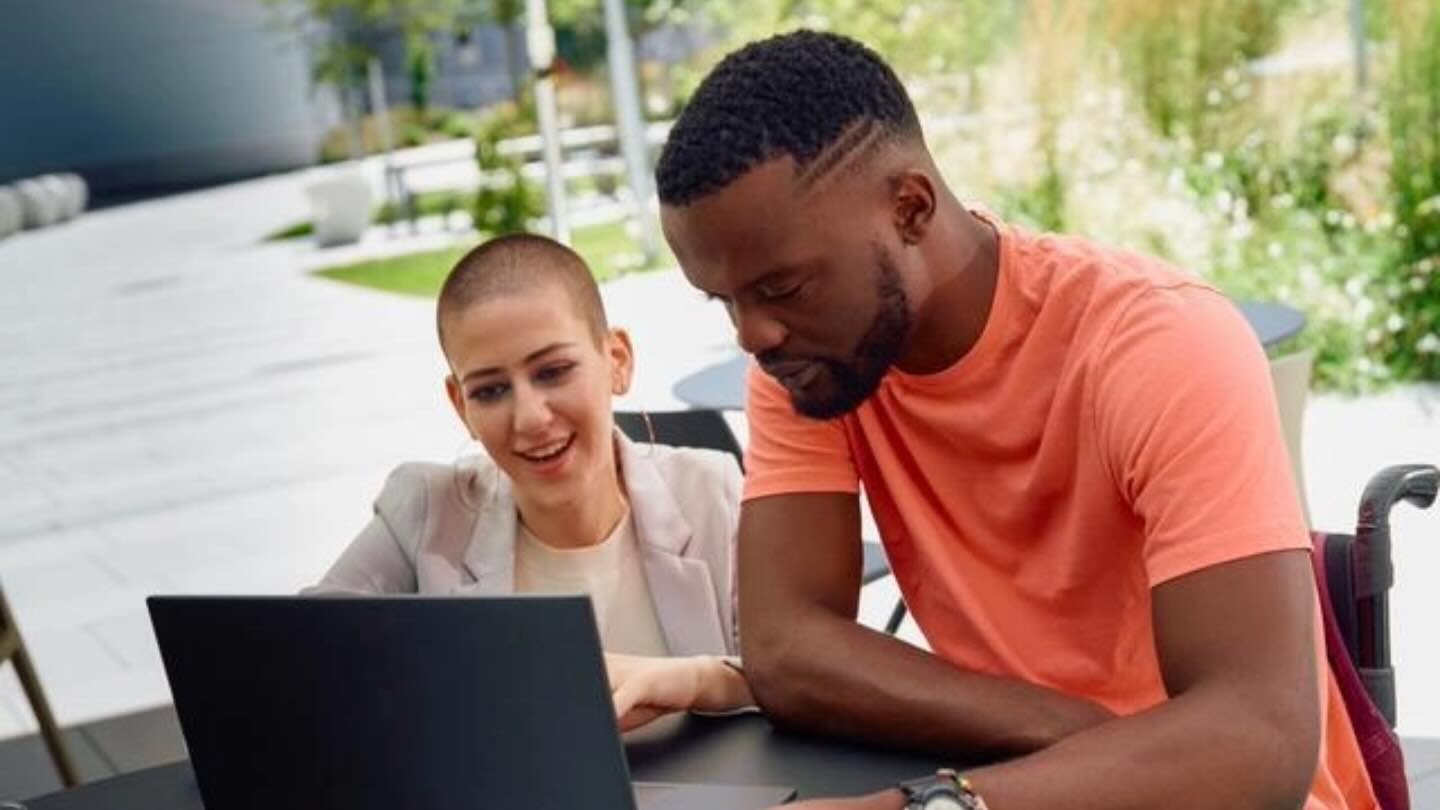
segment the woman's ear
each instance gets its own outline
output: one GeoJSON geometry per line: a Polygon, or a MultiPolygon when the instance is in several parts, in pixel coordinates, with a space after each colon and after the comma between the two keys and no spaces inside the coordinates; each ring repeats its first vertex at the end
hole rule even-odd
{"type": "Polygon", "coordinates": [[[633,347],[627,331],[621,328],[611,328],[606,336],[605,347],[611,370],[611,394],[618,396],[626,394],[630,388],[633,374],[634,362],[633,347]]]}
{"type": "Polygon", "coordinates": [[[453,373],[445,376],[444,385],[447,397],[466,432],[472,439],[476,438],[465,419],[464,398],[464,393],[453,373]]]}

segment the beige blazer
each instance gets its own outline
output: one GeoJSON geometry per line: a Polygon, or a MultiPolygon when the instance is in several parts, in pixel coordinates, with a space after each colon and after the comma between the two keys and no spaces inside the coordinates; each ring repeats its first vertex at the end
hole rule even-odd
{"type": "MultiPolygon", "coordinates": [[[[513,593],[517,511],[508,478],[490,460],[482,457],[456,466],[410,462],[393,470],[374,504],[374,516],[310,593],[395,593],[500,595],[513,593]]],[[[673,655],[738,655],[737,598],[735,548],[742,473],[732,456],[715,451],[633,443],[616,431],[617,454],[641,552],[642,563],[667,646],[673,655]]]]}

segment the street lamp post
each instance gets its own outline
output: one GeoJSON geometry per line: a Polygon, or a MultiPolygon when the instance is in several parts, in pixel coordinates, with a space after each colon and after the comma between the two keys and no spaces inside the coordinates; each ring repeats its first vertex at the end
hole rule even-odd
{"type": "Polygon", "coordinates": [[[569,244],[570,238],[563,173],[563,167],[554,82],[551,73],[555,55],[554,29],[549,24],[546,0],[526,0],[526,26],[527,48],[531,65],[535,73],[535,98],[546,173],[547,207],[551,225],[551,234],[556,240],[569,244]]]}
{"type": "Polygon", "coordinates": [[[604,0],[604,11],[608,49],[609,69],[617,117],[617,127],[640,232],[640,244],[648,264],[654,260],[658,252],[656,230],[652,208],[651,169],[644,122],[640,103],[634,49],[626,20],[623,0],[604,0]]]}

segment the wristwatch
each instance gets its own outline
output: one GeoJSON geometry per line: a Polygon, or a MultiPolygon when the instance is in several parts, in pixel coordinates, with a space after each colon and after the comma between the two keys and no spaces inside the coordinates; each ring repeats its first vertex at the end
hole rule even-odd
{"type": "Polygon", "coordinates": [[[968,779],[951,769],[941,768],[932,775],[900,783],[899,787],[906,799],[905,810],[987,810],[985,803],[973,790],[968,779]]]}

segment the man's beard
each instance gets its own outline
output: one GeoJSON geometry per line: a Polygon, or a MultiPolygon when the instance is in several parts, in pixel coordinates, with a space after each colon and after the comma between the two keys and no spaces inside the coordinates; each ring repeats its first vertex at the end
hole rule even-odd
{"type": "Polygon", "coordinates": [[[877,311],[850,360],[846,362],[829,358],[808,358],[809,362],[821,365],[825,369],[812,386],[826,389],[809,396],[805,391],[790,391],[792,406],[798,414],[815,420],[829,420],[852,412],[873,394],[898,357],[911,327],[911,318],[907,298],[892,258],[884,249],[877,246],[877,311]]]}

